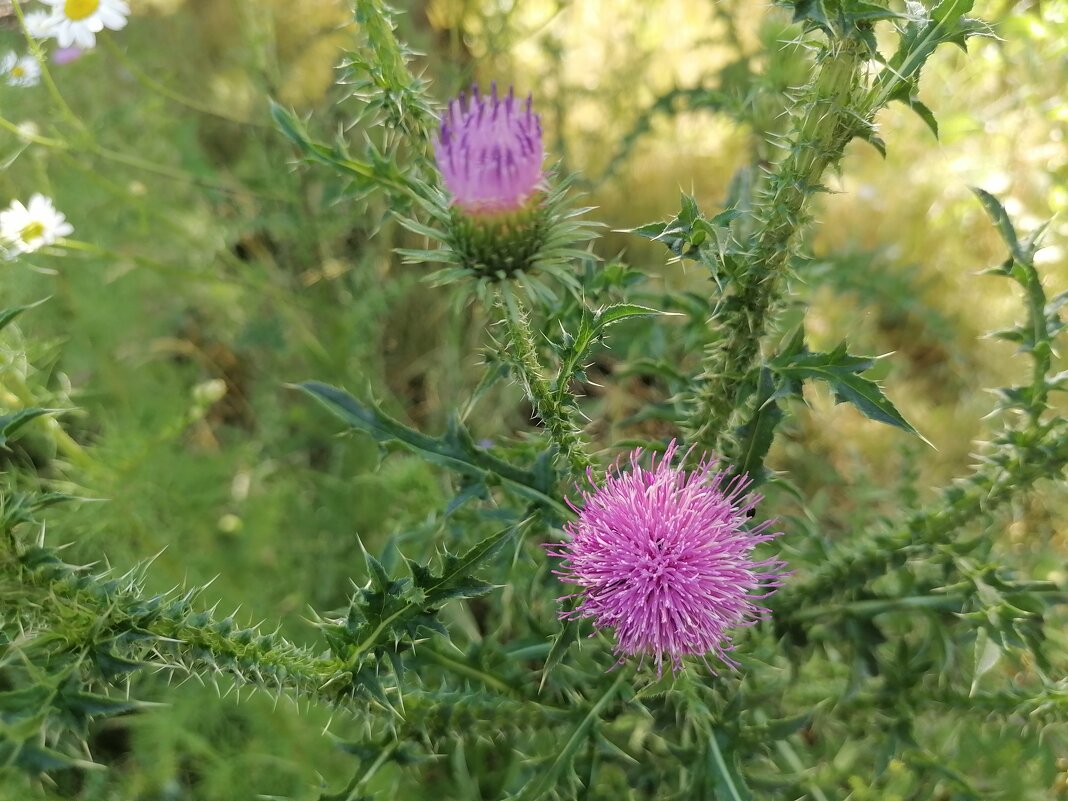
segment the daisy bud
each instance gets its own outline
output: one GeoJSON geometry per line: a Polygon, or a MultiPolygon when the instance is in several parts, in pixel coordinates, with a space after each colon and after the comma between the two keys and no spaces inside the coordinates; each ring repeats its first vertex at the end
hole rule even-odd
{"type": "Polygon", "coordinates": [[[583,493],[577,521],[565,525],[566,541],[546,546],[550,554],[565,560],[557,574],[564,582],[577,585],[580,591],[559,600],[577,599],[574,609],[561,616],[592,619],[595,629],[614,629],[619,662],[630,656],[652,657],[660,675],[666,657],[675,672],[681,670],[683,655],[713,656],[733,667],[738,666],[730,657],[732,630],[762,620],[768,613],[755,602],[768,596],[781,583],[783,563],[776,559],[758,560],[752,555],[756,546],[779,535],[768,531],[770,521],[749,526],[749,514],[760,498],[745,491],[750,482],[744,475],[731,479],[710,459],[703,460],[693,472],[670,464],[678,449],[673,441],[661,458],[647,469],[640,466],[641,448],[630,454],[629,469],[612,468],[603,486],[583,493]]]}

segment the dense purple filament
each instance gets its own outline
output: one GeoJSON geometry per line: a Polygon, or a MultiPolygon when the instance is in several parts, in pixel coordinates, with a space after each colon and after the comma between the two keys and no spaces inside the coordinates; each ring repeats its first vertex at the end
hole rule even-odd
{"type": "Polygon", "coordinates": [[[783,563],[775,559],[756,561],[751,555],[756,545],[779,535],[768,531],[769,521],[747,528],[748,514],[761,498],[745,492],[749,482],[744,476],[729,480],[725,472],[715,472],[716,462],[707,458],[692,472],[670,466],[678,447],[674,441],[650,470],[639,466],[640,449],[630,454],[630,471],[613,468],[603,486],[584,494],[578,520],[564,527],[569,539],[546,547],[551,554],[565,560],[557,574],[562,580],[580,586],[579,592],[560,599],[579,598],[576,608],[562,616],[591,618],[596,629],[614,628],[618,657],[652,655],[659,673],[666,655],[675,671],[681,669],[681,656],[713,654],[732,667],[730,630],[762,619],[767,612],[754,602],[769,595],[781,583],[783,563]]]}
{"type": "Polygon", "coordinates": [[[540,117],[532,112],[532,100],[529,96],[522,108],[517,103],[512,88],[504,99],[499,99],[495,82],[489,97],[481,96],[477,86],[472,87],[470,101],[464,93],[450,102],[441,124],[439,135],[435,143],[435,157],[445,185],[455,204],[468,213],[496,213],[519,210],[542,185],[544,153],[540,117]]]}

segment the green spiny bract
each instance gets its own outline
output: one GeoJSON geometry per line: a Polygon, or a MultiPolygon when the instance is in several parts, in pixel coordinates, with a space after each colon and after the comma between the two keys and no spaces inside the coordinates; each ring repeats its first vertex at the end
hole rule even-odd
{"type": "Polygon", "coordinates": [[[418,186],[419,204],[430,224],[423,224],[411,218],[401,217],[400,221],[407,229],[440,244],[434,249],[397,249],[405,260],[412,263],[437,262],[447,266],[428,276],[428,280],[439,285],[467,278],[478,281],[480,295],[495,283],[510,281],[521,287],[535,300],[552,303],[556,295],[539,277],[549,276],[576,294],[581,288],[569,265],[572,259],[588,258],[590,254],[579,246],[595,236],[596,223],[576,219],[590,209],[572,206],[566,197],[570,180],[564,180],[530,199],[522,209],[508,212],[469,214],[456,207],[444,190],[424,184],[418,186]]]}
{"type": "Polygon", "coordinates": [[[517,211],[489,213],[471,217],[455,207],[450,208],[447,245],[457,256],[460,262],[479,277],[503,280],[534,269],[539,253],[544,246],[549,232],[549,211],[539,204],[536,196],[529,207],[517,211]]]}

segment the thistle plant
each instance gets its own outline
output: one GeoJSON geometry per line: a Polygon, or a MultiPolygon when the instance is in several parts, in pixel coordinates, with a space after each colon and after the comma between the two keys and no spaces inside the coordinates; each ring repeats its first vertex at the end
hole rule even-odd
{"type": "MultiPolygon", "coordinates": [[[[990,428],[969,473],[925,498],[903,482],[875,488],[890,500],[870,514],[857,486],[837,510],[831,474],[797,475],[798,424],[826,412],[802,410],[815,383],[926,458],[927,442],[878,382],[885,360],[857,353],[845,342],[821,351],[803,283],[819,283],[805,237],[834,171],[848,172],[854,139],[888,152],[876,126],[889,103],[901,102],[937,133],[935,113],[920,100],[921,73],[935,52],[994,35],[964,0],[898,4],[844,0],[783,1],[782,38],[795,44],[804,84],[734,109],[741,119],[775,105],[751,164],[742,164],[723,208],[708,209],[686,194],[676,215],[628,230],[630,241],[653,241],[670,263],[697,264],[701,280],[653,282],[654,267],[596,254],[594,210],[573,205],[575,184],[552,160],[537,96],[475,87],[452,98],[414,69],[394,11],[378,0],[355,0],[355,46],[344,62],[343,135],[328,145],[313,134],[320,122],[274,103],[271,117],[299,160],[298,179],[333,181],[330,213],[370,219],[365,267],[390,265],[362,286],[419,277],[432,293],[466,312],[483,370],[437,417],[419,418],[388,386],[369,383],[314,336],[359,295],[299,317],[312,333],[280,324],[276,339],[307,337],[317,379],[293,384],[281,417],[287,429],[324,426],[310,447],[318,467],[302,478],[334,483],[346,516],[359,510],[345,452],[369,441],[383,466],[418,464],[434,508],[411,516],[390,496],[390,536],[361,531],[343,556],[313,564],[316,583],[336,567],[347,581],[328,601],[293,612],[219,611],[228,577],[158,591],[159,560],[111,567],[79,533],[109,452],[69,421],[70,397],[23,353],[39,307],[27,304],[0,311],[0,444],[7,448],[0,490],[0,755],[12,797],[90,798],[125,768],[99,745],[99,735],[163,713],[148,699],[172,697],[149,677],[206,683],[239,697],[259,692],[295,702],[296,716],[322,711],[341,748],[330,780],[292,790],[263,786],[250,774],[231,794],[320,799],[419,798],[430,785],[445,798],[685,798],[733,801],[755,798],[988,798],[1027,785],[1027,797],[1044,797],[1065,741],[1064,575],[1001,543],[1007,510],[1020,509],[1038,490],[1061,491],[1068,460],[1068,427],[1057,396],[1068,386],[1056,355],[1068,293],[1048,297],[1039,257],[1045,228],[1023,232],[999,198],[979,188],[974,195],[1008,254],[984,279],[1010,282],[1023,300],[1021,323],[992,335],[1016,347],[1027,378],[995,392],[990,428]],[[1009,780],[963,732],[980,732],[1000,760],[1038,755],[1009,780]],[[637,414],[612,419],[599,399],[610,392],[644,394],[637,414]],[[338,426],[359,436],[331,441],[338,426]]],[[[65,240],[73,228],[43,193],[0,212],[0,235],[11,270],[91,246],[65,240]]],[[[125,27],[130,8],[120,1],[49,3],[58,43],[125,27]]],[[[228,374],[177,430],[241,384],[228,374]]],[[[283,538],[292,549],[316,526],[317,509],[283,538]]],[[[727,94],[674,89],[670,98],[711,96],[722,112],[727,94]]],[[[174,779],[173,798],[210,792],[174,779]]],[[[624,154],[651,128],[642,125],[620,145],[624,154]]],[[[112,488],[141,469],[133,459],[112,488]]],[[[248,339],[276,342],[256,327],[248,339]]]]}

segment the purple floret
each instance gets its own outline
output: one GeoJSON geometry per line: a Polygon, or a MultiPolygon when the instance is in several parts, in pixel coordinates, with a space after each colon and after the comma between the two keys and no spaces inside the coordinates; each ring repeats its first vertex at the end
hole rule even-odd
{"type": "Polygon", "coordinates": [[[682,668],[682,655],[713,655],[734,668],[738,665],[730,657],[730,631],[765,618],[768,612],[755,602],[770,595],[782,581],[784,564],[777,559],[753,560],[754,547],[779,535],[769,531],[771,520],[748,526],[750,512],[762,498],[746,491],[750,483],[745,475],[731,479],[708,457],[692,471],[670,466],[678,448],[674,441],[648,470],[640,465],[641,448],[629,455],[630,470],[613,467],[602,487],[582,493],[583,504],[577,521],[565,525],[566,541],[546,546],[550,554],[565,560],[556,574],[565,582],[580,586],[579,592],[559,599],[578,598],[574,611],[561,613],[563,617],[592,618],[595,629],[615,629],[615,653],[621,658],[652,655],[659,675],[667,656],[675,672],[682,668]]]}
{"type": "Polygon", "coordinates": [[[490,214],[519,210],[543,184],[542,164],[544,157],[540,117],[532,112],[532,100],[529,96],[524,104],[517,104],[512,88],[504,99],[499,99],[495,82],[489,97],[480,95],[477,86],[473,86],[470,101],[464,93],[449,103],[435,143],[435,158],[446,188],[456,205],[469,214],[490,214]]]}

